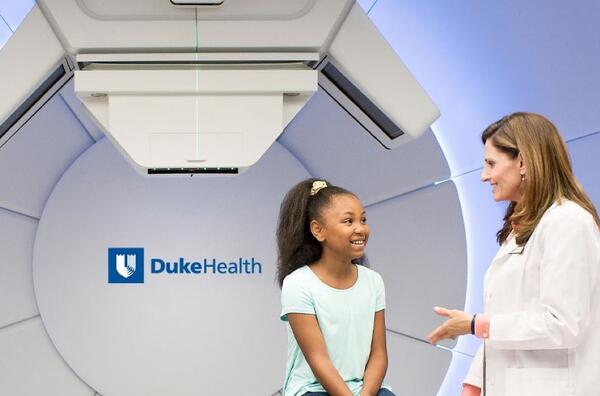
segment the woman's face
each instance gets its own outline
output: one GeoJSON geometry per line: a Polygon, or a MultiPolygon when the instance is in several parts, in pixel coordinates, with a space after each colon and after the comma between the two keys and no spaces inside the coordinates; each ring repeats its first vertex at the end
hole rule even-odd
{"type": "Polygon", "coordinates": [[[484,165],[481,177],[482,182],[489,182],[492,187],[492,193],[495,201],[517,201],[521,200],[520,187],[525,170],[520,156],[514,159],[508,154],[497,149],[492,143],[491,137],[485,144],[484,165]]]}

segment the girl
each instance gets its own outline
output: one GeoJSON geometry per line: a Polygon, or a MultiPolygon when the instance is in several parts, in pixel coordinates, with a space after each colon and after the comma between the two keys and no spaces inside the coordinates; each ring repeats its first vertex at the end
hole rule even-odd
{"type": "Polygon", "coordinates": [[[288,322],[288,353],[286,373],[283,389],[284,396],[308,395],[379,395],[393,395],[382,382],[387,368],[384,309],[385,305],[384,285],[380,275],[362,265],[369,233],[365,212],[361,202],[351,192],[318,179],[309,179],[299,183],[288,192],[281,205],[277,232],[278,254],[278,280],[282,290],[282,320],[288,322]]]}

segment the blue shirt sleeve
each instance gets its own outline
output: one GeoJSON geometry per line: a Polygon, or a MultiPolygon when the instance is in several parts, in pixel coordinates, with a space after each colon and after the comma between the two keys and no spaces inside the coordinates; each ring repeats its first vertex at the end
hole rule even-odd
{"type": "Polygon", "coordinates": [[[286,321],[288,320],[287,315],[289,313],[315,314],[314,300],[306,281],[302,282],[299,276],[289,276],[284,279],[281,296],[282,311],[280,317],[281,320],[286,321]]]}
{"type": "Polygon", "coordinates": [[[376,303],[375,312],[377,312],[385,309],[386,307],[385,296],[385,288],[383,280],[381,276],[377,273],[375,285],[376,299],[376,303]]]}

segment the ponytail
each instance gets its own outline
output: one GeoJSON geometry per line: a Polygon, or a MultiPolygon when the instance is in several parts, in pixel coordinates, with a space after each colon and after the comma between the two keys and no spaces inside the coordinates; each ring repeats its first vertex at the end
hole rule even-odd
{"type": "Polygon", "coordinates": [[[296,184],[286,195],[281,204],[276,235],[278,251],[277,272],[277,281],[281,288],[284,278],[298,268],[312,263],[320,259],[322,252],[322,245],[312,234],[310,230],[310,221],[315,220],[322,221],[322,212],[330,203],[333,196],[340,195],[353,194],[345,189],[335,186],[324,180],[311,178],[296,184]]]}

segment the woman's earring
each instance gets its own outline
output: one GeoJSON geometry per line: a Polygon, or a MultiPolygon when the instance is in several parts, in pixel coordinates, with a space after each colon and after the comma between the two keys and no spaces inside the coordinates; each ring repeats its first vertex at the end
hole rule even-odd
{"type": "Polygon", "coordinates": [[[524,181],[525,180],[525,176],[523,173],[521,176],[521,181],[524,181]]]}

